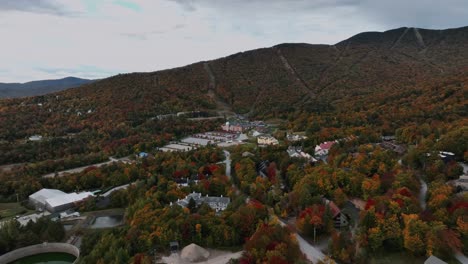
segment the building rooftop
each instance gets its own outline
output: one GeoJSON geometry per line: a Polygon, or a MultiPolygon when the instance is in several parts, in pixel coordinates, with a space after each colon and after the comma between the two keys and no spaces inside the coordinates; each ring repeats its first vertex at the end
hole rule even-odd
{"type": "Polygon", "coordinates": [[[442,261],[442,260],[432,255],[433,256],[431,256],[423,263],[426,264],[447,264],[447,262],[442,261]]]}
{"type": "Polygon", "coordinates": [[[49,206],[54,207],[60,206],[62,205],[74,203],[80,201],[81,201],[86,198],[91,196],[95,196],[90,192],[83,192],[81,193],[72,193],[54,197],[46,200],[46,202],[49,206]]]}
{"type": "Polygon", "coordinates": [[[59,190],[53,189],[47,189],[45,188],[30,195],[29,198],[32,199],[33,199],[41,203],[45,203],[47,199],[50,199],[55,197],[60,196],[66,195],[67,194],[59,190]]]}

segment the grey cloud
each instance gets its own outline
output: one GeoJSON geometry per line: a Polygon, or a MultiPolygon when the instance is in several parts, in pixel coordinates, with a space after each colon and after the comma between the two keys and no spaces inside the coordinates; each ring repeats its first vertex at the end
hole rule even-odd
{"type": "Polygon", "coordinates": [[[17,11],[36,13],[44,13],[58,15],[67,15],[69,12],[63,8],[63,6],[54,1],[50,0],[0,0],[0,12],[17,11]]]}
{"type": "Polygon", "coordinates": [[[173,26],[172,26],[167,29],[161,30],[155,30],[146,32],[138,33],[130,32],[132,33],[121,33],[120,35],[130,38],[140,40],[147,40],[153,36],[166,34],[166,33],[177,30],[181,30],[187,26],[186,24],[177,24],[173,26]]]}
{"type": "Polygon", "coordinates": [[[389,27],[410,26],[423,28],[440,29],[455,27],[468,26],[468,1],[464,0],[414,0],[410,1],[404,0],[380,1],[365,0],[359,6],[360,10],[368,17],[389,27]]]}
{"type": "MultiPolygon", "coordinates": [[[[432,28],[444,28],[464,26],[468,25],[468,1],[464,0],[364,0],[231,0],[227,1],[221,0],[167,0],[179,3],[188,11],[195,11],[201,7],[208,7],[217,9],[222,12],[241,15],[248,14],[267,14],[276,15],[280,17],[302,14],[313,16],[325,13],[335,13],[337,8],[349,8],[351,15],[366,19],[370,22],[376,23],[388,28],[402,26],[408,26],[432,28]]],[[[348,20],[352,25],[353,17],[340,17],[340,20],[348,20]]]]}
{"type": "Polygon", "coordinates": [[[249,9],[253,12],[258,12],[270,10],[294,11],[306,9],[311,10],[323,9],[324,8],[355,5],[363,0],[232,0],[228,1],[212,0],[167,0],[170,1],[177,2],[189,11],[196,11],[198,7],[207,6],[222,9],[230,9],[235,12],[244,9],[249,9]]]}

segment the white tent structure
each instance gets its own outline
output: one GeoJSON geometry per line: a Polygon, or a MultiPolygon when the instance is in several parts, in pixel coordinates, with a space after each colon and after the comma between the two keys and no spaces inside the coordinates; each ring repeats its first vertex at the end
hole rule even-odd
{"type": "Polygon", "coordinates": [[[89,197],[94,196],[94,194],[90,192],[84,192],[80,193],[72,193],[54,197],[46,200],[46,209],[50,212],[57,212],[64,211],[68,209],[76,206],[76,204],[84,200],[89,197]]]}
{"type": "Polygon", "coordinates": [[[60,196],[66,195],[67,194],[59,190],[53,189],[41,189],[41,190],[37,192],[30,195],[29,198],[29,203],[34,206],[37,210],[44,210],[46,207],[46,200],[49,199],[60,196]]]}

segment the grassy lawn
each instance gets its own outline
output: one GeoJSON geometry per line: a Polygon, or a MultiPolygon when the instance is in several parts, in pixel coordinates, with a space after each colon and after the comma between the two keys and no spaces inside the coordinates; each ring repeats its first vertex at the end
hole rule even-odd
{"type": "Polygon", "coordinates": [[[14,217],[15,216],[19,214],[23,214],[27,212],[28,212],[28,210],[22,206],[21,207],[20,203],[0,203],[0,217],[1,219],[14,217]]]}

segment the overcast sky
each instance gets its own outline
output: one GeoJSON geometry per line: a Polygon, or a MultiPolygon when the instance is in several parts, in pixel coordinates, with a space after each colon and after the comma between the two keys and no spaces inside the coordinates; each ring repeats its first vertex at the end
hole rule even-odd
{"type": "Polygon", "coordinates": [[[382,31],[403,26],[441,29],[455,27],[468,26],[468,0],[251,0],[0,0],[0,82],[17,82],[73,76],[87,78],[102,78],[119,73],[161,70],[225,56],[241,51],[270,46],[286,42],[297,42],[334,44],[362,31],[382,31]]]}

